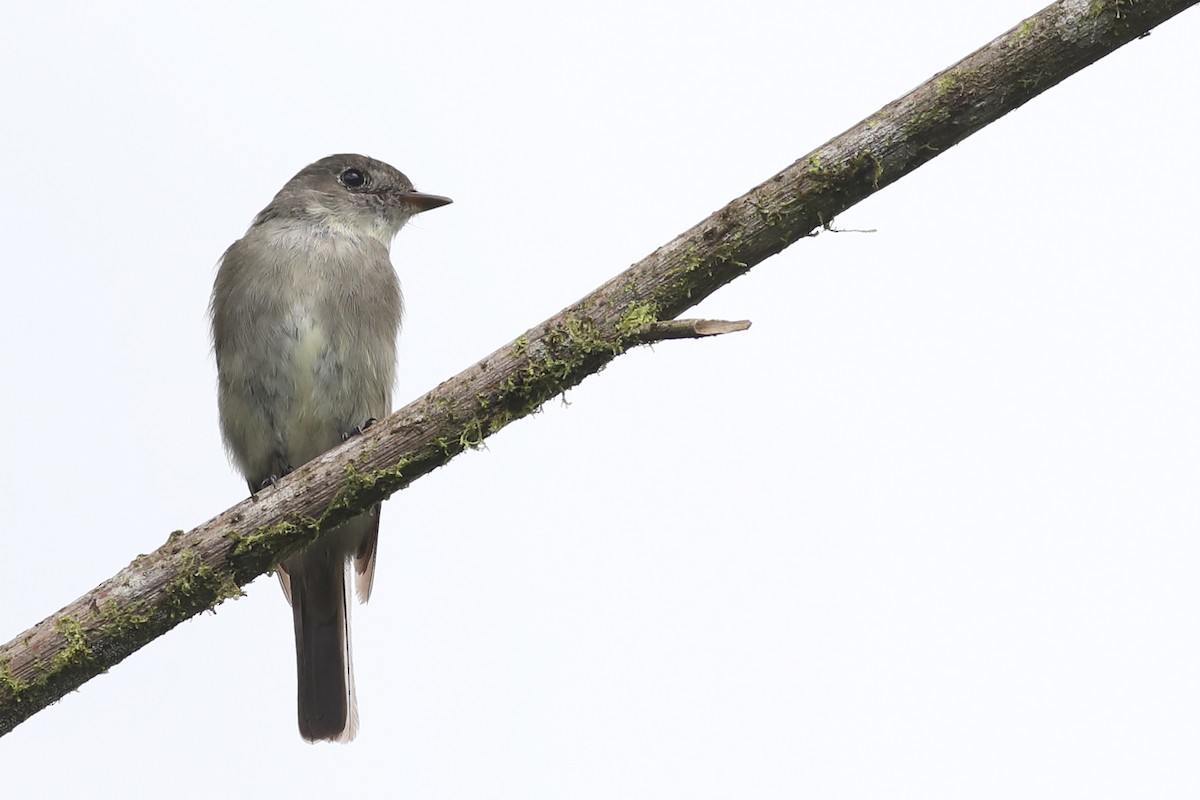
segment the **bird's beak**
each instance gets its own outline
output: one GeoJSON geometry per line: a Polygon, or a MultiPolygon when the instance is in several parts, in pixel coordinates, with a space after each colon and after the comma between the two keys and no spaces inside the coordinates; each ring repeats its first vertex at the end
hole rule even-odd
{"type": "Polygon", "coordinates": [[[417,192],[404,192],[399,195],[400,198],[410,205],[415,207],[420,211],[426,211],[452,203],[453,201],[448,197],[417,192]]]}

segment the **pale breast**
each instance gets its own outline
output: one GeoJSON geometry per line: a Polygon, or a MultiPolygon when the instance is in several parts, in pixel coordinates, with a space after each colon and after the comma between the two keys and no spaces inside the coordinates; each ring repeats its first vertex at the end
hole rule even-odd
{"type": "Polygon", "coordinates": [[[225,296],[221,302],[214,301],[214,321],[220,323],[225,335],[215,337],[224,407],[240,409],[237,420],[223,420],[230,446],[242,462],[239,443],[274,442],[273,449],[295,467],[328,450],[368,420],[389,414],[401,309],[399,285],[385,246],[376,240],[310,227],[298,229],[294,223],[266,223],[232,248],[242,266],[257,262],[255,269],[220,270],[218,284],[224,280],[225,296]]]}

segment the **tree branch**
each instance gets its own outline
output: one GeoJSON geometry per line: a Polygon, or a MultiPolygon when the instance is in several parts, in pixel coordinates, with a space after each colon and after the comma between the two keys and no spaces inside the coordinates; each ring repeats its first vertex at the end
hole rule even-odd
{"type": "Polygon", "coordinates": [[[583,298],[337,449],[300,468],[279,483],[188,532],[175,532],[155,553],[140,556],[114,577],[0,648],[0,735],[184,620],[240,592],[241,587],[325,531],[401,489],[588,376],[634,345],[671,338],[687,338],[744,329],[749,323],[668,322],[750,268],[831,221],[837,215],[1077,71],[1194,4],[1197,0],[1060,0],[746,193],[583,298]]]}
{"type": "Polygon", "coordinates": [[[731,321],[694,319],[670,320],[648,324],[639,334],[638,342],[643,344],[672,339],[700,338],[748,330],[751,326],[750,320],[731,321]]]}

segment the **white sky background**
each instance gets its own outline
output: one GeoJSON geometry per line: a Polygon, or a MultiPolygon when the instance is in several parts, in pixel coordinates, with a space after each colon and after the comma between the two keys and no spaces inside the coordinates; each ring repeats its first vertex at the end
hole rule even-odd
{"type": "MultiPolygon", "coordinates": [[[[704,342],[669,342],[625,356],[569,394],[396,496],[385,507],[375,598],[354,615],[361,734],[352,746],[309,746],[296,733],[291,615],[273,578],[258,579],[244,598],[186,623],[0,739],[4,796],[179,797],[359,796],[420,798],[1195,797],[1200,790],[1200,644],[1196,639],[1200,557],[1200,288],[1195,239],[1200,13],[1192,10],[1071,79],[838,218],[838,227],[878,230],[806,239],[705,301],[693,315],[754,321],[751,331],[704,342]]],[[[307,163],[332,152],[363,151],[404,169],[421,189],[456,199],[402,231],[393,250],[408,302],[396,399],[402,405],[544,319],[709,213],[1039,9],[1042,2],[606,3],[585,10],[539,3],[190,4],[11,3],[0,31],[1,143],[7,165],[0,228],[6,247],[0,338],[8,448],[0,469],[7,529],[0,569],[0,642],[47,616],[181,529],[196,526],[246,495],[219,442],[205,309],[217,259],[284,182],[307,163]]]]}

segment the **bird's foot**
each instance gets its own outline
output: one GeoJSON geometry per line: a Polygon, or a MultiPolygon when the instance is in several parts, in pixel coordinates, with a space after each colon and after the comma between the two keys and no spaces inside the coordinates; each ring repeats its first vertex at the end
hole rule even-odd
{"type": "Polygon", "coordinates": [[[269,486],[272,487],[276,486],[280,480],[288,474],[293,471],[293,468],[288,467],[281,471],[282,474],[278,475],[273,474],[269,476],[258,485],[259,492],[269,486]]]}
{"type": "Polygon", "coordinates": [[[374,424],[378,421],[377,419],[372,417],[367,420],[361,425],[357,426],[351,431],[342,433],[342,440],[346,441],[355,436],[361,435],[374,424]]]}

